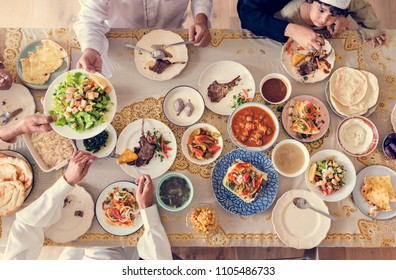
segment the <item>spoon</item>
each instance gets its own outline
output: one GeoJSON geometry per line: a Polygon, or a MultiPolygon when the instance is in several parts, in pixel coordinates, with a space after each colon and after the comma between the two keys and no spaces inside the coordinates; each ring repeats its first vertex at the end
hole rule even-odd
{"type": "Polygon", "coordinates": [[[183,41],[175,43],[164,45],[166,44],[160,44],[156,45],[156,44],[150,46],[155,50],[162,50],[171,46],[181,45],[183,44],[187,45],[192,44],[194,43],[187,41],[183,41]]]}
{"type": "Polygon", "coordinates": [[[337,218],[321,211],[312,207],[307,200],[301,197],[297,197],[293,199],[293,202],[296,207],[300,209],[305,209],[309,208],[316,212],[325,216],[329,218],[334,222],[338,220],[337,218]]]}
{"type": "Polygon", "coordinates": [[[12,112],[3,112],[0,116],[0,126],[7,124],[11,118],[16,116],[17,115],[24,110],[21,108],[19,108],[12,112]]]}
{"type": "Polygon", "coordinates": [[[152,58],[157,59],[161,59],[165,57],[165,53],[159,50],[148,51],[148,50],[141,48],[131,44],[125,43],[125,47],[139,50],[140,51],[148,53],[152,58]]]}

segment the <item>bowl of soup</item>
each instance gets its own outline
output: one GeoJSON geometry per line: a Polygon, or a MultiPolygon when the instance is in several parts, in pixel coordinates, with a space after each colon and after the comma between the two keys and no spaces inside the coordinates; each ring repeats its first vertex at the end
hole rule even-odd
{"type": "Polygon", "coordinates": [[[272,104],[279,104],[285,102],[291,95],[292,88],[289,79],[285,76],[279,73],[270,73],[263,78],[260,83],[260,92],[265,101],[272,104]]]}
{"type": "Polygon", "coordinates": [[[239,147],[251,151],[262,151],[268,149],[274,144],[278,137],[280,128],[278,120],[274,112],[267,106],[261,103],[253,102],[249,102],[241,105],[234,110],[230,116],[227,123],[227,131],[232,141],[239,147]]]}
{"type": "Polygon", "coordinates": [[[287,139],[280,142],[276,145],[272,151],[271,157],[274,167],[277,171],[280,174],[287,177],[295,177],[301,175],[308,167],[310,157],[307,149],[301,142],[291,139],[287,139]]]}
{"type": "Polygon", "coordinates": [[[185,209],[189,205],[192,200],[193,196],[193,186],[191,182],[188,177],[181,173],[175,172],[170,172],[163,176],[160,180],[156,188],[156,196],[157,200],[161,207],[169,211],[176,212],[185,209]]]}

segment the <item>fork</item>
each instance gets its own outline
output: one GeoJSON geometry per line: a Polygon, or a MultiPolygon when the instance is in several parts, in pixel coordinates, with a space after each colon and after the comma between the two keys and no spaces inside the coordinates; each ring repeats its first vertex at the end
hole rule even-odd
{"type": "Polygon", "coordinates": [[[182,45],[182,44],[189,45],[194,43],[187,41],[181,41],[183,42],[179,42],[165,45],[166,44],[157,44],[151,45],[151,48],[155,50],[162,50],[167,48],[171,46],[182,45]]]}

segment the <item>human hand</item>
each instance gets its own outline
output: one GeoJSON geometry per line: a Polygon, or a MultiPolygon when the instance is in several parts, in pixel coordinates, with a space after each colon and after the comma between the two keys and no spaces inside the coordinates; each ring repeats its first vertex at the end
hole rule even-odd
{"type": "Polygon", "coordinates": [[[51,131],[52,129],[50,125],[51,122],[55,121],[56,117],[49,115],[30,115],[18,122],[17,127],[18,135],[22,134],[26,134],[36,132],[44,132],[51,131]]]}
{"type": "Polygon", "coordinates": [[[303,26],[297,24],[289,23],[286,28],[285,31],[285,36],[293,38],[297,43],[305,49],[308,50],[321,50],[322,46],[324,46],[325,42],[323,37],[308,27],[303,26]]]}
{"type": "MultiPolygon", "coordinates": [[[[386,35],[384,34],[379,36],[378,36],[371,39],[370,39],[372,43],[372,47],[374,48],[378,46],[382,46],[385,43],[386,39],[386,35]]],[[[366,40],[363,42],[367,42],[370,40],[366,40]]]]}
{"type": "Polygon", "coordinates": [[[349,22],[347,18],[343,16],[338,16],[335,22],[335,23],[334,27],[333,25],[327,26],[327,29],[330,33],[333,36],[346,30],[348,26],[349,22]]]}
{"type": "Polygon", "coordinates": [[[136,199],[138,203],[139,207],[139,209],[143,209],[148,207],[152,205],[152,199],[154,192],[154,187],[150,176],[148,175],[139,175],[135,180],[135,182],[138,186],[136,193],[136,199]]]}
{"type": "Polygon", "coordinates": [[[87,152],[83,151],[74,151],[70,159],[68,167],[64,175],[64,180],[71,185],[74,185],[81,181],[86,175],[93,161],[94,160],[98,158],[87,152]]]}
{"type": "Polygon", "coordinates": [[[211,40],[211,36],[208,27],[207,19],[206,15],[201,13],[197,15],[196,19],[196,23],[189,27],[189,41],[193,43],[194,43],[195,46],[205,47],[209,44],[211,40]]]}
{"type": "Polygon", "coordinates": [[[83,54],[77,63],[76,68],[78,69],[82,68],[87,71],[92,73],[97,72],[102,72],[102,60],[101,56],[99,52],[93,49],[89,48],[88,48],[83,51],[83,54]]]}

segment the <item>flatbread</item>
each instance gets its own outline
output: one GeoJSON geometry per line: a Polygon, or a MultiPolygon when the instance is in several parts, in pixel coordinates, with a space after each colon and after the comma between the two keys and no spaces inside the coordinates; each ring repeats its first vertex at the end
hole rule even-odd
{"type": "Polygon", "coordinates": [[[13,213],[21,206],[24,201],[26,197],[26,193],[23,184],[19,181],[9,181],[5,182],[0,182],[0,216],[7,216],[13,213]]]}
{"type": "Polygon", "coordinates": [[[0,167],[4,164],[9,164],[14,166],[17,171],[17,179],[20,180],[23,185],[25,189],[27,189],[31,187],[33,182],[33,173],[31,168],[27,162],[25,160],[10,156],[3,154],[0,153],[0,167]]]}
{"type": "Polygon", "coordinates": [[[366,93],[367,89],[367,78],[363,73],[358,70],[351,68],[347,67],[343,67],[336,70],[332,75],[330,79],[329,84],[330,95],[341,104],[345,106],[350,106],[356,104],[361,101],[364,97],[366,93]]]}
{"type": "Polygon", "coordinates": [[[28,58],[21,58],[22,72],[22,79],[27,82],[35,84],[44,84],[49,78],[51,73],[55,71],[63,64],[63,60],[67,55],[65,49],[56,43],[50,40],[42,40],[43,45],[37,46],[35,52],[28,52],[28,58]]]}
{"type": "Polygon", "coordinates": [[[331,95],[330,96],[330,100],[332,105],[336,111],[340,114],[348,117],[353,116],[360,116],[365,114],[368,110],[368,108],[364,109],[357,109],[356,107],[352,106],[345,106],[340,103],[331,95]]]}
{"type": "Polygon", "coordinates": [[[371,207],[369,212],[370,216],[375,216],[377,213],[377,211],[392,211],[391,207],[390,202],[396,201],[396,199],[391,182],[391,179],[389,175],[384,176],[368,176],[364,178],[364,184],[362,187],[362,195],[363,197],[371,207]]]}

